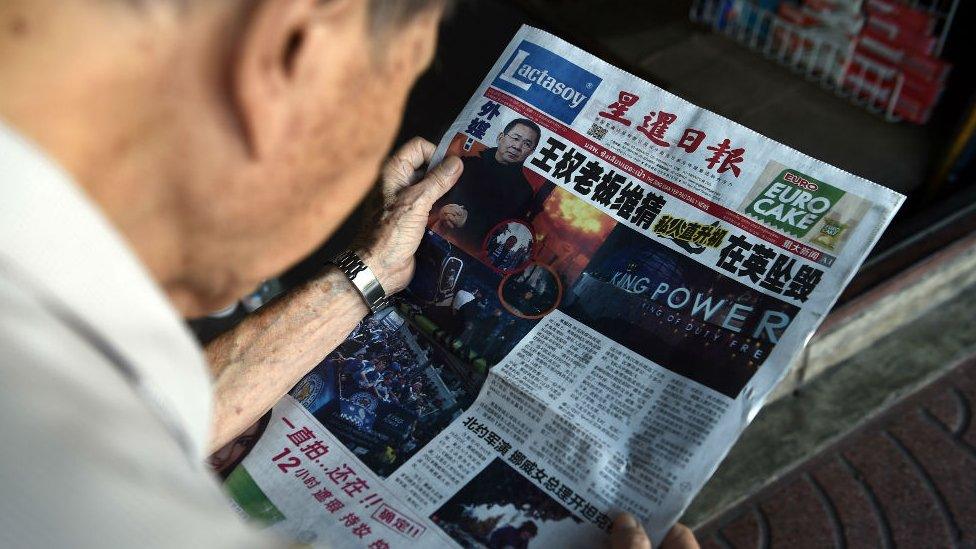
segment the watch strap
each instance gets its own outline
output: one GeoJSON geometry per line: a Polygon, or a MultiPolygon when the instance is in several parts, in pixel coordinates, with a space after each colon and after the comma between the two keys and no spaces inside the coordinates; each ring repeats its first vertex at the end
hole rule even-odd
{"type": "Polygon", "coordinates": [[[388,297],[381,283],[372,271],[362,260],[358,254],[351,250],[346,250],[334,258],[332,262],[350,281],[364,300],[371,312],[376,312],[388,305],[388,297]]]}

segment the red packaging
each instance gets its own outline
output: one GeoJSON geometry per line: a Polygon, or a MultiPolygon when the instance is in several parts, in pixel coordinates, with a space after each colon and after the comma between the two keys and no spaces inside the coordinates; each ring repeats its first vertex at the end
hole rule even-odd
{"type": "Polygon", "coordinates": [[[926,55],[930,55],[934,52],[937,41],[936,37],[920,34],[900,26],[897,21],[877,15],[870,15],[863,29],[863,34],[879,40],[892,47],[926,55]]]}
{"type": "Polygon", "coordinates": [[[803,5],[817,11],[826,12],[838,12],[843,11],[854,14],[861,12],[861,0],[804,0],[803,5]]]}
{"type": "Polygon", "coordinates": [[[906,57],[905,52],[871,36],[859,36],[855,48],[855,52],[879,62],[895,65],[899,65],[906,57]]]}
{"type": "Polygon", "coordinates": [[[864,25],[864,19],[860,14],[844,12],[819,11],[806,5],[803,8],[805,13],[813,17],[816,22],[817,27],[830,30],[849,39],[852,38],[860,32],[864,25]]]}
{"type": "Polygon", "coordinates": [[[785,3],[779,5],[778,15],[785,21],[801,27],[810,27],[815,26],[818,22],[816,18],[802,11],[802,9],[792,4],[785,3]]]}
{"type": "Polygon", "coordinates": [[[934,104],[940,97],[945,87],[944,82],[935,82],[922,80],[916,76],[909,73],[904,73],[905,77],[903,81],[902,92],[916,98],[921,102],[934,104]]]}
{"type": "Polygon", "coordinates": [[[924,11],[912,8],[895,0],[867,0],[866,6],[869,14],[888,18],[897,21],[899,26],[907,30],[923,35],[931,34],[935,24],[934,18],[924,11]]]}
{"type": "Polygon", "coordinates": [[[938,97],[934,100],[929,101],[915,97],[912,94],[904,93],[899,96],[894,108],[894,114],[901,117],[907,121],[919,124],[925,124],[929,119],[938,97]]]}
{"type": "Polygon", "coordinates": [[[832,11],[835,7],[833,3],[828,0],[804,0],[803,5],[812,9],[816,11],[832,11]]]}
{"type": "MultiPolygon", "coordinates": [[[[896,67],[885,65],[856,54],[846,69],[842,80],[844,88],[862,98],[870,100],[880,107],[886,107],[897,85],[899,72],[896,67]]],[[[935,82],[928,82],[902,72],[903,76],[902,84],[893,109],[894,114],[910,122],[921,124],[927,122],[944,89],[944,84],[935,82]]]]}
{"type": "Polygon", "coordinates": [[[905,56],[900,65],[902,69],[907,74],[912,74],[925,81],[941,83],[945,81],[948,74],[951,68],[951,64],[941,59],[929,56],[914,54],[909,54],[905,56]]]}
{"type": "Polygon", "coordinates": [[[951,65],[945,61],[929,55],[924,55],[894,47],[872,36],[862,36],[858,38],[855,52],[878,62],[894,65],[904,72],[915,76],[922,80],[933,82],[943,82],[948,74],[951,65]]]}
{"type": "Polygon", "coordinates": [[[871,60],[856,54],[845,69],[842,82],[844,87],[851,91],[856,90],[862,91],[864,95],[872,97],[880,101],[886,101],[895,86],[899,72],[896,67],[871,60]]]}

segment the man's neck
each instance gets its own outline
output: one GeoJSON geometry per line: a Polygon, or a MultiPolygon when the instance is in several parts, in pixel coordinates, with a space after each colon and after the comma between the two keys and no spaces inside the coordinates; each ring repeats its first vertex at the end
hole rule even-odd
{"type": "Polygon", "coordinates": [[[517,165],[517,164],[505,161],[502,155],[501,148],[495,148],[492,156],[491,157],[498,165],[506,168],[510,168],[517,165]]]}

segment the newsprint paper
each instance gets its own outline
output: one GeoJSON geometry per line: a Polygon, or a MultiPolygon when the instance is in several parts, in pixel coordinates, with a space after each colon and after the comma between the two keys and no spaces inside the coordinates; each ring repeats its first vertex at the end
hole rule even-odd
{"type": "Polygon", "coordinates": [[[613,517],[623,509],[637,515],[656,543],[687,508],[811,336],[902,203],[904,196],[807,156],[687,102],[539,30],[524,26],[511,41],[439,144],[435,159],[458,154],[466,165],[458,185],[434,207],[411,288],[398,304],[365,320],[261,421],[219,455],[216,463],[240,512],[284,537],[338,547],[602,547],[613,517]]]}

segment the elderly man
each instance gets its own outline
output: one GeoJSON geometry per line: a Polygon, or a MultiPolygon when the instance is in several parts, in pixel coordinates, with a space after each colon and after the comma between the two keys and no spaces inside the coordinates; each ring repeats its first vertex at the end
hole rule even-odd
{"type": "MultiPolygon", "coordinates": [[[[406,286],[431,205],[454,184],[463,167],[457,158],[448,159],[422,179],[416,176],[435,148],[424,140],[410,141],[380,170],[381,160],[393,138],[409,88],[431,59],[443,5],[435,0],[0,0],[0,434],[0,546],[7,547],[198,547],[272,547],[280,543],[244,525],[232,511],[203,458],[249,426],[344,337],[379,299],[406,286]],[[289,296],[265,308],[202,352],[180,319],[219,309],[303,257],[334,231],[380,176],[387,203],[370,242],[289,296]]],[[[618,529],[623,544],[648,542],[632,520],[618,529]]]]}
{"type": "Polygon", "coordinates": [[[540,140],[541,128],[529,119],[519,118],[509,122],[498,135],[498,146],[486,149],[476,156],[463,157],[464,168],[456,186],[436,202],[431,217],[432,227],[471,254],[477,256],[483,252],[482,246],[490,231],[505,220],[526,220],[535,192],[523,173],[523,164],[532,153],[540,140]]]}

